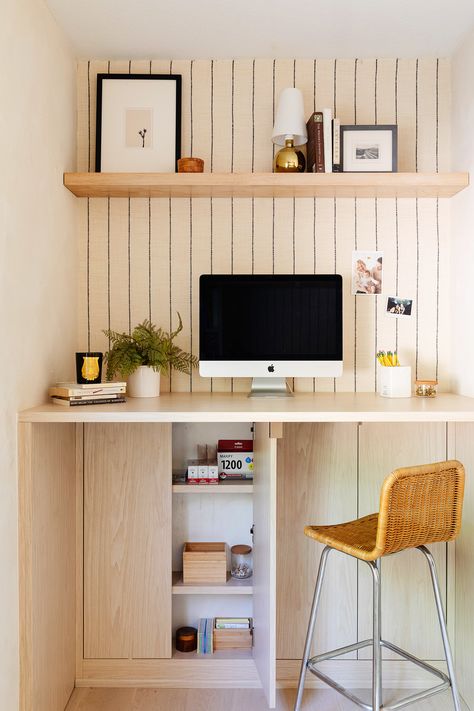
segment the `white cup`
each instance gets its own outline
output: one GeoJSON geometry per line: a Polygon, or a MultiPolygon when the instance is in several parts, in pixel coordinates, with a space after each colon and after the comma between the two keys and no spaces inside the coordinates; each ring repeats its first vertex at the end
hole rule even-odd
{"type": "Polygon", "coordinates": [[[379,367],[379,382],[378,391],[381,396],[386,397],[398,398],[405,397],[411,397],[411,390],[412,386],[411,379],[411,366],[396,366],[394,367],[384,366],[379,367]]]}

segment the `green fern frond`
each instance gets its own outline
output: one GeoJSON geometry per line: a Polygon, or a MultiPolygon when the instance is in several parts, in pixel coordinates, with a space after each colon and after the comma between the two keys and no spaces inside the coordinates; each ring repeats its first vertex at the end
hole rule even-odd
{"type": "Polygon", "coordinates": [[[197,357],[182,350],[172,342],[183,329],[182,319],[178,311],[178,325],[175,331],[167,332],[160,327],[156,327],[150,320],[146,319],[135,327],[131,335],[110,330],[104,330],[104,334],[109,338],[112,347],[105,355],[107,366],[107,380],[111,380],[117,374],[125,378],[142,365],[149,366],[158,372],[167,373],[170,367],[184,373],[190,374],[192,368],[197,366],[198,362],[197,357]]]}

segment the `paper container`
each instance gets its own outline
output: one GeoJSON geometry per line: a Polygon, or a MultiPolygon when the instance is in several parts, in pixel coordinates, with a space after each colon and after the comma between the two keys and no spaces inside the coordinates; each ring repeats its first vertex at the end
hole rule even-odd
{"type": "Polygon", "coordinates": [[[395,367],[381,366],[379,369],[379,374],[378,383],[379,381],[378,391],[381,396],[386,397],[398,398],[405,397],[411,397],[411,366],[399,366],[395,367]]]}

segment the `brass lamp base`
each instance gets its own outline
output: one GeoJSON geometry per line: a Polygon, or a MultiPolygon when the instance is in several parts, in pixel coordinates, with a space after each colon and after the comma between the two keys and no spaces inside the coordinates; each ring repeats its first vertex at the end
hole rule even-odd
{"type": "Polygon", "coordinates": [[[303,152],[294,147],[292,139],[286,139],[285,146],[275,155],[273,169],[274,172],[305,172],[306,161],[303,152]]]}

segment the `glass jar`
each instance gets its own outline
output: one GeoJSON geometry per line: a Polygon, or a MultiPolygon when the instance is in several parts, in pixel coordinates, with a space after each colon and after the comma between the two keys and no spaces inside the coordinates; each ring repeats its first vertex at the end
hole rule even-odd
{"type": "Polygon", "coordinates": [[[416,396],[423,397],[436,397],[437,393],[438,380],[415,380],[415,392],[416,396]]]}
{"type": "Polygon", "coordinates": [[[237,579],[243,579],[251,577],[253,572],[252,567],[252,550],[251,546],[245,545],[235,545],[231,547],[231,576],[237,579]]]}

